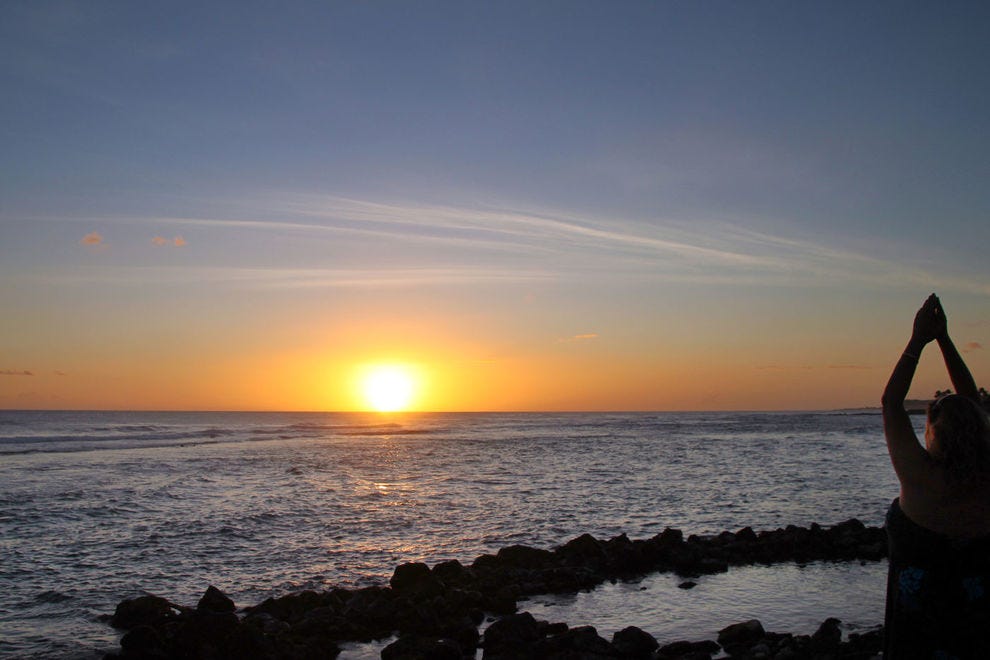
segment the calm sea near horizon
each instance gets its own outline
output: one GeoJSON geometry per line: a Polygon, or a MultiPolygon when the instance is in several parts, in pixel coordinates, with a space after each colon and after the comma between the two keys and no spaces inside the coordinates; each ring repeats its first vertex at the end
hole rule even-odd
{"type": "MultiPolygon", "coordinates": [[[[471,560],[513,543],[551,548],[577,536],[649,538],[670,525],[690,534],[840,522],[852,517],[877,526],[897,488],[884,445],[878,411],[778,413],[489,413],[413,414],[0,411],[0,656],[94,658],[118,648],[119,635],[102,620],[120,600],[148,591],[191,606],[212,583],[244,607],[290,591],[386,583],[396,565],[409,561],[471,560]]],[[[842,619],[850,631],[882,624],[884,562],[732,568],[728,573],[700,578],[694,590],[678,590],[675,576],[659,573],[573,595],[534,598],[519,605],[539,618],[597,627],[605,637],[626,625],[638,625],[662,641],[712,639],[719,628],[743,619],[760,618],[768,629],[807,634],[829,615],[842,619]]],[[[349,645],[341,658],[377,657],[380,645],[349,645]]]]}

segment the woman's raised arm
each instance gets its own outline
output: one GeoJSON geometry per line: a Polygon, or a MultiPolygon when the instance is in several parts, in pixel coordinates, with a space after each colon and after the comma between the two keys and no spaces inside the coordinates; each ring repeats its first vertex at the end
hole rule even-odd
{"type": "Polygon", "coordinates": [[[976,384],[968,368],[948,334],[946,317],[940,302],[936,296],[938,318],[940,319],[940,327],[936,336],[947,370],[956,393],[979,403],[980,400],[976,384]]]}
{"type": "Polygon", "coordinates": [[[891,461],[901,483],[917,483],[924,479],[929,456],[926,451],[921,447],[904,404],[914,376],[919,358],[924,347],[938,336],[940,327],[937,298],[933,293],[916,314],[911,338],[895,366],[882,396],[882,407],[885,436],[891,461]]]}

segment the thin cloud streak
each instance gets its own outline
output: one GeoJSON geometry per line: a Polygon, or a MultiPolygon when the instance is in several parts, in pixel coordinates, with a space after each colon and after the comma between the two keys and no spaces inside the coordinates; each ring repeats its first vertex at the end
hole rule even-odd
{"type": "Polygon", "coordinates": [[[263,289],[340,288],[361,287],[402,287],[432,285],[457,286],[482,283],[551,281],[558,277],[555,273],[542,271],[494,270],[443,268],[419,269],[278,269],[221,267],[132,267],[103,269],[100,273],[88,276],[66,275],[52,279],[62,284],[117,284],[125,286],[142,286],[149,283],[170,284],[196,284],[205,283],[239,285],[263,289]]]}
{"type": "MultiPolygon", "coordinates": [[[[676,283],[820,287],[846,282],[884,288],[952,290],[990,296],[990,283],[928,271],[919,267],[804,240],[756,232],[726,223],[707,225],[704,231],[686,228],[683,222],[660,225],[595,219],[559,212],[492,211],[458,207],[390,204],[330,196],[298,195],[258,201],[253,207],[266,214],[287,217],[281,220],[173,217],[98,219],[102,222],[153,223],[279,233],[321,233],[373,238],[381,242],[400,241],[411,258],[417,257],[413,244],[454,247],[461,258],[472,251],[505,252],[516,258],[554,255],[554,275],[563,278],[590,273],[605,280],[618,278],[676,283]]],[[[431,254],[421,260],[441,264],[444,258],[431,254]]],[[[183,245],[185,241],[177,237],[172,244],[183,245]]]]}

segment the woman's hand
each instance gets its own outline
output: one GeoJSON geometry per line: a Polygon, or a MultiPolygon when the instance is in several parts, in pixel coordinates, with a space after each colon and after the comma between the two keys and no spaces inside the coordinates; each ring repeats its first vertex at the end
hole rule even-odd
{"type": "Polygon", "coordinates": [[[912,339],[917,340],[926,344],[947,334],[947,327],[946,318],[940,302],[936,295],[932,294],[917,312],[914,322],[912,339]]]}

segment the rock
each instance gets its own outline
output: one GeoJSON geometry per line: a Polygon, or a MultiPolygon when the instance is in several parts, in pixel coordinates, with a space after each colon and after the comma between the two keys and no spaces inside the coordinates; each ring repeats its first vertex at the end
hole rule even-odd
{"type": "Polygon", "coordinates": [[[683,641],[679,641],[665,645],[658,650],[656,656],[657,660],[710,660],[714,654],[720,650],[719,645],[712,641],[695,642],[683,641]]]}
{"type": "Polygon", "coordinates": [[[458,560],[450,560],[436,564],[432,570],[433,575],[446,585],[461,585],[469,581],[471,576],[465,567],[458,560]]]}
{"type": "Polygon", "coordinates": [[[395,570],[389,582],[392,588],[397,591],[401,591],[409,589],[429,580],[432,576],[429,567],[424,563],[415,562],[417,563],[407,563],[399,565],[395,570]]]}
{"type": "Polygon", "coordinates": [[[234,612],[236,609],[235,603],[221,591],[214,586],[210,585],[200,600],[197,606],[197,610],[202,610],[216,612],[234,612]]]}
{"type": "Polygon", "coordinates": [[[765,631],[760,621],[755,619],[730,625],[719,631],[717,641],[723,648],[732,646],[750,644],[755,643],[765,635],[765,631]]]}
{"type": "Polygon", "coordinates": [[[460,646],[455,642],[449,639],[418,636],[404,636],[382,649],[381,654],[382,660],[461,660],[464,654],[460,646]]]}
{"type": "Polygon", "coordinates": [[[289,624],[281,620],[277,619],[271,615],[263,612],[248,615],[243,619],[242,623],[256,628],[266,635],[275,636],[286,632],[291,629],[289,624]]]}
{"type": "Polygon", "coordinates": [[[812,642],[816,648],[824,650],[833,650],[839,647],[841,640],[840,620],[836,618],[827,618],[819,627],[817,631],[812,636],[812,642]]]}
{"type": "Polygon", "coordinates": [[[321,594],[311,590],[293,593],[277,598],[269,598],[258,605],[247,609],[250,614],[264,613],[291,624],[295,623],[303,618],[306,612],[315,608],[325,606],[329,603],[341,604],[352,597],[350,593],[343,590],[336,589],[331,592],[321,594]]]}
{"type": "Polygon", "coordinates": [[[484,657],[509,654],[534,644],[540,637],[538,624],[532,614],[526,613],[508,615],[494,622],[485,630],[483,638],[484,657]]]}
{"type": "Polygon", "coordinates": [[[616,651],[625,656],[632,658],[648,658],[659,646],[657,640],[650,634],[635,626],[630,626],[614,633],[612,640],[612,645],[616,651]]]}
{"type": "Polygon", "coordinates": [[[562,634],[544,638],[535,644],[533,648],[534,658],[572,658],[583,659],[618,657],[618,653],[608,641],[598,635],[596,629],[591,626],[581,626],[570,629],[562,634]]]}
{"type": "Polygon", "coordinates": [[[142,625],[154,625],[162,620],[174,615],[173,610],[178,609],[169,600],[149,594],[132,599],[127,599],[118,603],[110,622],[113,627],[126,630],[142,625]]]}
{"type": "Polygon", "coordinates": [[[506,565],[515,567],[531,569],[537,569],[546,567],[554,561],[554,554],[548,550],[533,548],[521,545],[514,545],[500,549],[496,555],[500,562],[506,565]]]}
{"type": "Polygon", "coordinates": [[[134,627],[121,638],[120,645],[126,656],[133,656],[150,658],[159,657],[167,657],[164,640],[158,630],[148,624],[142,624],[134,627]]]}
{"type": "Polygon", "coordinates": [[[688,580],[676,585],[681,589],[688,590],[694,588],[698,584],[692,580],[688,580]]]}
{"type": "Polygon", "coordinates": [[[605,560],[605,552],[601,543],[590,534],[584,534],[568,542],[556,550],[556,554],[569,564],[596,564],[605,560]]]}

